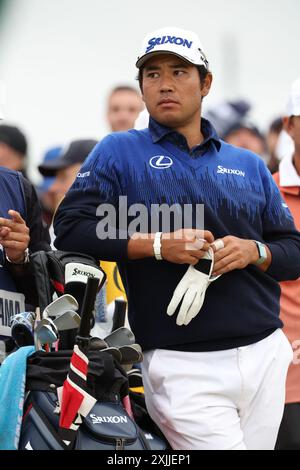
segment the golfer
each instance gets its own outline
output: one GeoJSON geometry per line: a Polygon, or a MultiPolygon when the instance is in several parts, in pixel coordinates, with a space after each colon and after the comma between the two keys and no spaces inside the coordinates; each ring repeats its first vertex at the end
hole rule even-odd
{"type": "Polygon", "coordinates": [[[201,117],[202,102],[211,89],[212,78],[207,57],[197,35],[193,32],[169,27],[150,33],[144,40],[136,63],[142,96],[150,116],[149,128],[112,134],[103,139],[90,154],[73,185],[58,209],[54,223],[57,248],[84,252],[97,258],[117,261],[127,295],[130,325],[144,352],[143,377],[148,410],[174,449],[274,449],[284,406],[286,373],[292,358],[292,349],[282,330],[282,323],[279,317],[279,281],[297,279],[300,274],[300,236],[294,225],[293,219],[262,159],[249,151],[231,146],[220,140],[210,122],[201,117]],[[175,208],[170,230],[166,230],[163,215],[155,221],[155,210],[162,205],[175,208]],[[196,210],[179,226],[175,224],[176,214],[187,207],[196,210]],[[139,225],[134,215],[145,206],[148,211],[148,232],[142,217],[139,225]],[[203,226],[196,221],[199,204],[204,210],[203,226]],[[123,195],[128,205],[127,220],[122,212],[123,195]],[[110,207],[116,208],[116,217],[107,216],[110,207]],[[128,234],[124,237],[124,220],[128,222],[128,234]],[[107,238],[103,233],[107,224],[107,238]]]}

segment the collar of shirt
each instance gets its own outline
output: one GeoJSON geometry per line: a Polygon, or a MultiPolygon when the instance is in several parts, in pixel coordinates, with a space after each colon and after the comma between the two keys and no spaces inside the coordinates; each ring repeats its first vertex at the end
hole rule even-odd
{"type": "Polygon", "coordinates": [[[204,138],[203,142],[196,146],[191,149],[189,149],[186,138],[181,134],[174,130],[162,125],[150,117],[149,124],[149,128],[152,138],[153,143],[157,143],[163,140],[167,140],[182,150],[188,153],[192,158],[196,158],[204,154],[208,149],[213,142],[218,152],[221,147],[221,142],[214,128],[208,120],[201,118],[201,131],[204,138]]]}
{"type": "Polygon", "coordinates": [[[295,194],[299,194],[300,186],[300,177],[297,172],[293,164],[293,155],[288,155],[280,162],[279,169],[279,183],[282,190],[288,193],[295,194]]]}

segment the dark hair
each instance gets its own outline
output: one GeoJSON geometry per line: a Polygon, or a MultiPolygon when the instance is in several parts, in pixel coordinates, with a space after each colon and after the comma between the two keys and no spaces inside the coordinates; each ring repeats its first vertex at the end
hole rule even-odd
{"type": "MultiPolygon", "coordinates": [[[[197,69],[199,73],[200,81],[201,85],[202,85],[208,74],[209,73],[210,73],[208,69],[202,65],[200,66],[195,66],[197,69]]],[[[143,92],[142,86],[143,84],[143,72],[144,66],[142,66],[139,70],[137,78],[141,92],[143,92]]]]}
{"type": "Polygon", "coordinates": [[[0,126],[0,142],[4,143],[16,151],[22,156],[25,157],[27,150],[27,141],[25,136],[22,131],[18,128],[14,126],[2,124],[0,126]]]}
{"type": "Polygon", "coordinates": [[[269,132],[278,134],[282,131],[283,127],[283,122],[281,117],[279,118],[277,118],[271,122],[268,133],[269,132]]]}

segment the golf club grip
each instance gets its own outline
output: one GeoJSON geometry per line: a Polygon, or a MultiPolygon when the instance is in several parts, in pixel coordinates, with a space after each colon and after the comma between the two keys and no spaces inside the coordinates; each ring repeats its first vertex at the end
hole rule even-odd
{"type": "Polygon", "coordinates": [[[91,324],[91,319],[93,315],[94,307],[99,285],[99,278],[88,278],[86,287],[84,297],[80,314],[81,318],[80,326],[78,331],[78,335],[82,337],[89,337],[91,324]]]}
{"type": "Polygon", "coordinates": [[[113,323],[111,331],[113,332],[114,331],[119,328],[124,326],[125,323],[126,311],[127,302],[123,299],[115,299],[115,307],[113,315],[113,323]]]}

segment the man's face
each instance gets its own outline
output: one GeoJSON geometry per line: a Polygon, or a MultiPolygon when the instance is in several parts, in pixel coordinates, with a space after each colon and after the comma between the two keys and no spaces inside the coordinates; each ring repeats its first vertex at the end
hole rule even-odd
{"type": "Polygon", "coordinates": [[[81,164],[79,163],[58,171],[56,175],[55,179],[53,183],[49,189],[49,193],[54,203],[54,207],[56,208],[63,198],[71,186],[75,179],[80,169],[81,164]]]}
{"type": "Polygon", "coordinates": [[[149,59],[146,63],[143,70],[143,98],[150,115],[161,124],[175,129],[187,125],[195,120],[200,120],[201,112],[201,103],[202,97],[207,95],[209,91],[212,77],[210,73],[203,86],[201,86],[199,73],[196,67],[173,55],[169,54],[163,54],[149,59]]]}
{"type": "Polygon", "coordinates": [[[130,129],[134,127],[134,124],[139,114],[143,108],[143,105],[141,97],[133,91],[125,90],[124,91],[120,90],[115,92],[110,96],[108,104],[107,119],[111,129],[113,132],[118,131],[125,131],[130,129]]]}
{"type": "Polygon", "coordinates": [[[296,153],[300,155],[300,116],[293,116],[288,118],[284,118],[284,127],[285,129],[293,140],[295,145],[295,149],[296,153]]]}

